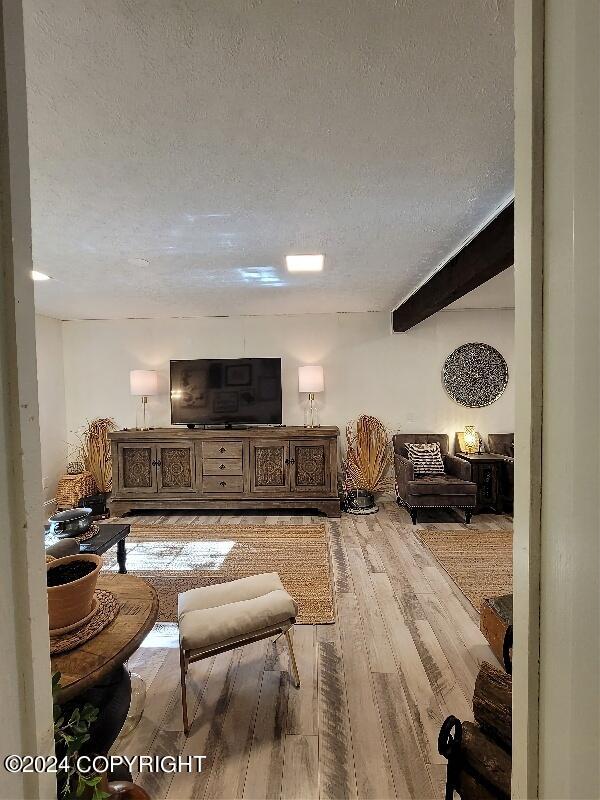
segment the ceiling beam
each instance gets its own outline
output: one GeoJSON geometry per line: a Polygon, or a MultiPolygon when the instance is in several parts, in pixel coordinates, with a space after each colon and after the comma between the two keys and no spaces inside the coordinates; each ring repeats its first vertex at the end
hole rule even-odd
{"type": "Polygon", "coordinates": [[[514,201],[510,202],[493,220],[467,243],[424,284],[392,312],[392,322],[393,332],[405,332],[497,275],[514,264],[514,201]]]}

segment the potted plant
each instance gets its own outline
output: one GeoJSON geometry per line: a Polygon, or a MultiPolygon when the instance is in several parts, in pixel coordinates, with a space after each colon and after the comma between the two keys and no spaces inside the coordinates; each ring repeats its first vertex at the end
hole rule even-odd
{"type": "Polygon", "coordinates": [[[102,558],[96,555],[81,553],[54,559],[47,563],[47,585],[49,624],[51,631],[67,628],[76,626],[93,612],[93,598],[99,572],[102,565],[102,558]]]}
{"type": "Polygon", "coordinates": [[[349,513],[364,514],[378,512],[374,497],[375,493],[384,491],[390,487],[389,470],[391,463],[391,454],[390,437],[386,428],[376,417],[362,414],[357,420],[348,424],[346,428],[346,454],[344,462],[345,508],[349,513]]]}
{"type": "Polygon", "coordinates": [[[71,800],[71,798],[89,798],[89,800],[105,800],[111,796],[101,788],[106,783],[103,775],[78,772],[77,761],[82,747],[90,740],[90,728],[97,718],[100,711],[87,702],[82,708],[75,707],[67,717],[57,702],[61,673],[56,671],[52,676],[52,688],[55,753],[60,767],[57,771],[57,795],[64,800],[71,800]]]}
{"type": "Polygon", "coordinates": [[[106,500],[112,489],[112,460],[109,433],[116,430],[117,426],[112,418],[97,418],[87,423],[83,431],[79,436],[81,459],[87,471],[93,476],[98,490],[97,494],[83,498],[81,504],[92,508],[92,513],[95,518],[108,516],[106,505],[106,500]]]}

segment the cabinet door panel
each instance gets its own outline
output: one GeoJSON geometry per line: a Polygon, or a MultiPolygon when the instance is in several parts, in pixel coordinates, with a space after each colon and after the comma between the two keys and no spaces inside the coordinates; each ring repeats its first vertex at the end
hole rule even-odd
{"type": "Polygon", "coordinates": [[[315,495],[324,494],[329,494],[331,490],[330,451],[330,442],[319,439],[307,439],[290,441],[291,487],[292,492],[315,495]]]}
{"type": "Polygon", "coordinates": [[[157,493],[156,463],[156,446],[152,444],[138,443],[118,443],[118,493],[123,494],[129,494],[138,496],[157,493]]]}
{"type": "Polygon", "coordinates": [[[196,491],[194,447],[194,442],[182,442],[178,441],[173,443],[157,444],[157,467],[158,491],[162,493],[187,493],[196,491]]]}
{"type": "Polygon", "coordinates": [[[255,440],[250,442],[250,483],[252,492],[263,494],[286,494],[289,490],[289,445],[288,441],[266,440],[255,440]]]}

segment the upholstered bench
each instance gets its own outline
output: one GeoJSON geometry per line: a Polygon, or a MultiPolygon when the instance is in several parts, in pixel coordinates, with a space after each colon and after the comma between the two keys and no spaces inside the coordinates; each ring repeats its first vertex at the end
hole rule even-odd
{"type": "Polygon", "coordinates": [[[186,736],[189,730],[186,696],[186,676],[189,664],[244,645],[280,634],[285,634],[289,651],[291,665],[295,686],[299,688],[300,682],[289,630],[294,624],[298,608],[294,600],[284,588],[277,573],[265,573],[224,583],[189,590],[178,595],[178,611],[183,723],[186,736]]]}

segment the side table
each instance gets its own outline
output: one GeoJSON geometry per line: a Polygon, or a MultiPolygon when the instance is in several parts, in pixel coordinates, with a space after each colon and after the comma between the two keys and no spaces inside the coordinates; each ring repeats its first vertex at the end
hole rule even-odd
{"type": "MultiPolygon", "coordinates": [[[[116,596],[120,606],[118,615],[108,626],[93,638],[70,651],[51,657],[52,672],[61,671],[61,677],[58,701],[65,713],[70,713],[75,706],[89,702],[101,711],[90,732],[91,738],[82,752],[105,755],[113,744],[127,718],[131,699],[131,686],[130,675],[124,664],[135,651],[152,628],[158,616],[158,597],[154,588],[147,582],[135,576],[101,572],[98,578],[97,587],[110,591],[116,596]]],[[[125,778],[131,779],[127,769],[125,778]]]]}
{"type": "Polygon", "coordinates": [[[130,525],[119,523],[102,523],[98,525],[100,531],[94,536],[80,544],[80,552],[88,554],[102,555],[115,545],[117,546],[117,558],[120,574],[126,574],[126,553],[125,540],[130,531],[130,525]]]}
{"type": "Polygon", "coordinates": [[[504,457],[500,455],[487,453],[469,453],[457,452],[456,455],[470,463],[472,472],[471,479],[477,486],[477,497],[476,514],[489,509],[497,513],[503,512],[499,480],[500,465],[504,462],[504,457]]]}
{"type": "Polygon", "coordinates": [[[62,675],[59,700],[61,704],[80,695],[86,690],[94,686],[119,667],[135,652],[156,621],[158,614],[158,599],[156,591],[147,581],[135,576],[101,572],[96,587],[113,592],[120,604],[120,610],[115,620],[93,638],[70,651],[51,657],[52,671],[60,671],[62,675]]]}

